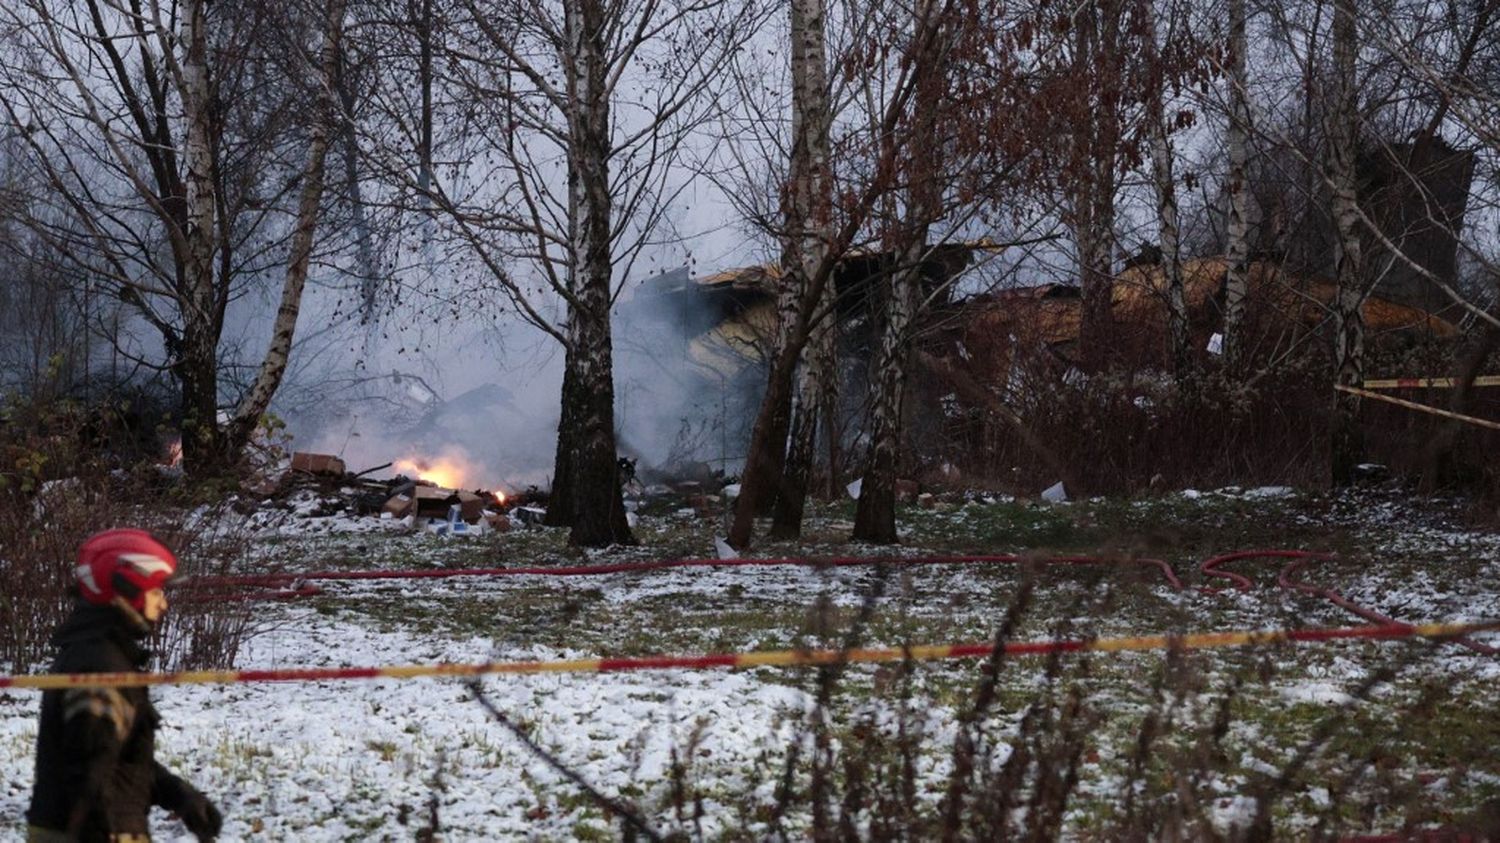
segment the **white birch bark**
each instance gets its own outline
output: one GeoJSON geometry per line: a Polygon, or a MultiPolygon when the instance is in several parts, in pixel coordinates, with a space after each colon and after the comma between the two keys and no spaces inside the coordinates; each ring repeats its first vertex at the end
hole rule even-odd
{"type": "Polygon", "coordinates": [[[183,11],[180,40],[187,48],[181,63],[180,91],[186,125],[183,150],[183,206],[179,219],[182,237],[177,270],[177,294],[182,320],[182,346],[175,365],[182,392],[184,457],[191,471],[201,466],[212,472],[227,458],[221,446],[217,416],[218,313],[214,261],[217,243],[217,208],[207,38],[207,0],[188,0],[183,11]]]}
{"type": "MultiPolygon", "coordinates": [[[[827,74],[823,0],[791,0],[792,151],[784,217],[783,278],[778,297],[778,351],[789,342],[803,290],[827,254],[832,225],[829,160],[829,86],[827,74]]],[[[836,395],[836,314],[832,312],[835,290],[829,284],[813,307],[827,315],[817,324],[804,348],[789,425],[789,445],[776,502],[773,536],[790,539],[800,534],[800,524],[816,446],[820,411],[833,412],[831,394],[836,395]]]]}
{"type": "MultiPolygon", "coordinates": [[[[880,344],[871,369],[872,401],[869,450],[852,536],[856,540],[890,545],[898,541],[895,520],[895,488],[903,433],[902,418],[913,328],[922,294],[923,267],[927,255],[929,230],[941,213],[941,145],[938,132],[938,112],[943,91],[942,51],[933,41],[929,50],[912,57],[917,64],[915,97],[905,153],[908,160],[906,194],[904,245],[890,280],[884,310],[885,317],[880,344]]],[[[936,2],[924,0],[914,9],[914,31],[920,32],[935,24],[936,2]]]]}
{"type": "Polygon", "coordinates": [[[1249,114],[1247,89],[1246,58],[1247,45],[1245,0],[1228,0],[1230,34],[1228,79],[1230,110],[1226,138],[1229,163],[1227,183],[1226,262],[1224,328],[1224,357],[1226,365],[1232,372],[1243,366],[1245,356],[1244,303],[1248,290],[1248,233],[1246,175],[1249,114]]]}
{"type": "MultiPolygon", "coordinates": [[[[1167,359],[1177,378],[1181,379],[1188,371],[1190,364],[1188,315],[1180,255],[1179,211],[1173,164],[1173,152],[1166,110],[1165,84],[1158,73],[1149,98],[1147,118],[1150,122],[1150,149],[1153,183],[1156,195],[1159,233],[1160,265],[1165,287],[1167,310],[1167,359]]],[[[1148,52],[1148,63],[1155,65],[1160,62],[1160,50],[1157,44],[1153,12],[1148,9],[1144,12],[1146,16],[1145,48],[1148,52]]]]}
{"type": "Polygon", "coordinates": [[[605,83],[604,10],[601,0],[567,0],[565,7],[566,59],[568,84],[567,119],[569,130],[569,214],[573,224],[570,243],[572,282],[576,294],[569,311],[567,331],[575,379],[573,486],[573,520],[569,542],[587,547],[632,542],[621,499],[613,417],[614,395],[610,311],[612,299],[611,222],[612,199],[609,185],[610,125],[610,99],[605,83]]]}
{"type": "MultiPolygon", "coordinates": [[[[1333,51],[1334,65],[1333,100],[1328,131],[1328,165],[1332,212],[1337,230],[1336,269],[1337,292],[1333,308],[1334,332],[1335,384],[1345,386],[1358,386],[1363,380],[1364,325],[1362,312],[1364,276],[1360,213],[1356,188],[1355,158],[1358,129],[1356,62],[1358,47],[1355,0],[1339,0],[1335,4],[1333,27],[1333,51]]],[[[1332,475],[1336,485],[1351,483],[1361,450],[1358,423],[1359,397],[1338,390],[1332,420],[1332,475]]]]}
{"type": "Polygon", "coordinates": [[[1178,378],[1184,376],[1190,367],[1189,324],[1180,252],[1179,216],[1172,163],[1172,148],[1164,120],[1158,117],[1152,141],[1152,165],[1157,197],[1161,267],[1165,283],[1168,314],[1168,358],[1178,378]]]}
{"type": "Polygon", "coordinates": [[[182,280],[189,293],[190,320],[210,320],[212,312],[214,278],[213,259],[215,248],[216,210],[209,73],[207,62],[207,0],[188,0],[184,14],[182,41],[188,48],[182,66],[182,95],[184,112],[187,122],[184,146],[185,229],[184,234],[187,248],[182,267],[182,280]]]}
{"type": "Polygon", "coordinates": [[[783,273],[777,299],[778,324],[774,351],[784,348],[798,316],[798,302],[810,273],[817,267],[825,238],[817,217],[818,191],[827,189],[829,108],[823,0],[792,0],[788,5],[790,17],[792,98],[792,144],[786,192],[783,203],[783,273]]]}
{"type": "Polygon", "coordinates": [[[1089,369],[1100,369],[1109,359],[1114,336],[1112,305],[1115,205],[1119,148],[1119,80],[1112,78],[1112,66],[1118,65],[1118,6],[1114,4],[1090,4],[1076,15],[1073,31],[1073,71],[1079,80],[1089,80],[1093,113],[1089,126],[1081,127],[1076,142],[1083,145],[1082,154],[1076,156],[1073,195],[1075,236],[1082,294],[1081,359],[1089,369]]]}
{"type": "Polygon", "coordinates": [[[332,0],[327,11],[327,22],[317,80],[317,102],[311,127],[307,162],[302,175],[297,214],[291,236],[291,243],[280,302],[273,326],[271,340],[253,385],[240,402],[231,425],[229,442],[236,446],[243,444],[268,408],[286,370],[294,338],[321,209],[321,201],[325,185],[325,164],[332,131],[339,112],[335,86],[344,13],[344,0],[332,0]]]}

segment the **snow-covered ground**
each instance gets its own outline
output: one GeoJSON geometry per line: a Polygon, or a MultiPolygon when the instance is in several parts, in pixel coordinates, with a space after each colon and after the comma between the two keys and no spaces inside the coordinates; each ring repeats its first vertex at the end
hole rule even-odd
{"type": "MultiPolygon", "coordinates": [[[[1014,567],[917,567],[883,580],[872,569],[684,569],[565,580],[541,577],[327,584],[326,596],[296,604],[258,603],[263,632],[248,641],[237,666],[249,668],[427,663],[778,648],[815,640],[805,621],[818,597],[847,617],[869,602],[879,611],[866,640],[886,644],[985,640],[1021,582],[1014,567]]],[[[614,838],[619,832],[577,790],[486,714],[462,681],[421,679],[161,688],[153,693],[164,720],[158,751],[163,761],[208,792],[227,814],[224,839],[305,840],[413,839],[436,812],[442,840],[614,838]]],[[[1083,634],[1139,634],[1167,630],[1358,624],[1360,620],[1318,599],[1273,589],[1275,565],[1239,567],[1267,588],[1204,594],[1190,560],[1205,558],[1199,544],[1237,550],[1234,520],[1259,511],[1272,537],[1285,526],[1288,546],[1307,546],[1306,537],[1337,532],[1357,559],[1308,573],[1358,601],[1406,621],[1476,620],[1500,615],[1500,536],[1392,497],[1306,501],[1285,489],[1193,493],[1150,504],[1077,503],[1034,510],[1008,500],[905,513],[909,544],[951,549],[967,535],[984,542],[1014,538],[990,553],[1076,543],[1095,534],[1059,532],[1061,524],[1108,522],[1106,532],[1175,521],[1197,525],[1179,554],[1164,553],[1154,539],[1140,555],[1167,557],[1190,588],[1177,593],[1148,572],[1113,590],[1075,570],[1045,573],[1022,637],[1040,639],[1068,620],[1083,634]],[[1067,617],[1081,606],[1099,606],[1098,615],[1067,617]]],[[[650,815],[668,819],[674,763],[684,763],[704,803],[701,834],[763,835],[755,808],[772,803],[775,777],[811,700],[809,672],[762,669],[499,677],[483,681],[486,695],[531,737],[605,793],[630,799],[650,815]]],[[[512,564],[556,558],[560,538],[549,530],[462,540],[400,534],[399,526],[367,519],[306,517],[308,508],[287,518],[252,517],[265,545],[262,560],[286,567],[512,564]]],[[[1276,652],[1277,668],[1253,693],[1268,714],[1235,723],[1244,776],[1223,780],[1214,816],[1221,827],[1253,813],[1245,777],[1277,770],[1296,748],[1295,738],[1268,738],[1285,711],[1314,712],[1342,705],[1373,666],[1410,655],[1409,644],[1359,642],[1276,652]]],[[[1455,700],[1480,701],[1478,734],[1500,734],[1499,661],[1449,646],[1426,651],[1371,701],[1407,702],[1420,684],[1440,681],[1455,700]]],[[[37,694],[13,691],[0,699],[0,839],[19,839],[30,786],[37,694]]],[[[1127,736],[1161,656],[1134,654],[1100,664],[1089,679],[1096,705],[1121,713],[1108,728],[1127,736]]],[[[973,662],[924,667],[925,729],[934,747],[950,747],[955,715],[948,690],[972,680],[973,662]]],[[[1500,792],[1500,758],[1487,769],[1467,766],[1465,783],[1450,782],[1446,770],[1415,769],[1461,812],[1500,792]]],[[[712,527],[669,516],[643,519],[645,547],[607,557],[650,558],[688,532],[710,552],[712,527]]],[[[1079,799],[1109,800],[1115,777],[1109,749],[1084,770],[1079,799]]],[[[924,756],[922,778],[939,784],[947,771],[945,755],[924,756]]],[[[1036,684],[1035,665],[1011,668],[1011,681],[1023,689],[1036,684]]],[[[1297,802],[1314,811],[1329,795],[1312,787],[1297,802]]],[[[183,828],[159,817],[159,839],[181,839],[183,828]]],[[[1204,663],[1229,676],[1234,657],[1209,655],[1204,663]]],[[[877,670],[860,668],[857,682],[878,682],[877,670]]],[[[1399,818],[1377,819],[1373,832],[1401,824],[1399,818]]],[[[808,552],[847,553],[848,547],[826,546],[808,552]]],[[[885,705],[871,697],[849,708],[885,705]]]]}

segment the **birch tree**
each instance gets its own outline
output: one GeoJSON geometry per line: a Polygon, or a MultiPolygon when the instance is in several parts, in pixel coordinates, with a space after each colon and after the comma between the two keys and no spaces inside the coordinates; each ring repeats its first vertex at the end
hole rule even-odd
{"type": "Polygon", "coordinates": [[[362,94],[362,89],[369,86],[365,78],[373,73],[372,65],[382,57],[356,53],[347,40],[341,40],[335,83],[335,89],[342,118],[337,125],[336,148],[342,164],[343,194],[349,213],[347,224],[351,229],[354,251],[354,266],[358,279],[358,305],[361,322],[374,325],[382,273],[376,240],[374,213],[362,183],[365,176],[357,129],[361,107],[368,97],[362,94]]]}
{"type": "MultiPolygon", "coordinates": [[[[824,6],[822,0],[790,0],[790,69],[792,93],[792,140],[788,184],[784,201],[783,275],[778,293],[778,345],[787,346],[796,323],[798,296],[828,255],[833,226],[832,191],[829,132],[833,113],[828,80],[824,6]]],[[[788,426],[790,443],[776,496],[772,536],[779,538],[799,537],[809,477],[814,459],[820,413],[826,418],[837,411],[836,318],[821,319],[803,355],[795,403],[788,426]]],[[[813,306],[824,311],[833,307],[833,292],[830,286],[813,306]]]]}
{"type": "MultiPolygon", "coordinates": [[[[872,211],[896,184],[898,144],[885,143],[863,147],[871,159],[863,182],[834,188],[841,199],[835,207],[838,223],[831,227],[828,246],[816,268],[807,273],[793,302],[785,306],[790,328],[785,328],[769,367],[767,384],[752,432],[727,542],[740,550],[749,546],[753,536],[755,519],[765,502],[774,498],[784,464],[787,422],[795,386],[795,375],[804,350],[821,320],[831,317],[831,308],[818,306],[830,286],[835,267],[870,220],[872,211]]],[[[913,61],[902,62],[885,90],[886,98],[870,108],[872,130],[866,138],[893,136],[911,103],[917,76],[913,61]]],[[[910,57],[926,55],[931,41],[937,37],[936,17],[954,5],[950,0],[943,0],[939,10],[911,35],[900,55],[910,57]]]]}
{"type": "MultiPolygon", "coordinates": [[[[1356,69],[1358,42],[1355,0],[1335,0],[1332,34],[1333,67],[1331,99],[1327,127],[1327,166],[1331,197],[1331,210],[1337,232],[1336,251],[1336,274],[1337,290],[1333,307],[1335,385],[1355,388],[1363,382],[1364,354],[1364,325],[1362,309],[1365,283],[1355,161],[1359,127],[1358,92],[1356,69]]],[[[1359,397],[1343,391],[1336,391],[1331,424],[1332,474],[1335,485],[1347,485],[1354,480],[1354,470],[1363,452],[1358,419],[1359,397]]]]}
{"type": "Polygon", "coordinates": [[[1151,87],[1138,43],[1146,5],[1132,0],[1090,0],[1080,3],[1040,0],[1028,12],[1028,26],[1036,33],[1030,85],[1033,89],[1028,120],[1034,134],[1045,127],[1063,142],[1041,147],[1039,153],[1049,161],[1053,186],[1066,205],[1065,219],[1073,232],[1077,276],[1083,299],[1080,331],[1081,361],[1092,369],[1107,364],[1115,338],[1111,304],[1116,245],[1116,201],[1123,176],[1141,164],[1147,142],[1142,104],[1151,87]]]}
{"type": "MultiPolygon", "coordinates": [[[[1321,47],[1322,4],[1313,5],[1309,23],[1296,24],[1284,16],[1285,46],[1302,49],[1304,126],[1314,126],[1323,146],[1321,156],[1263,121],[1256,129],[1307,167],[1313,183],[1301,191],[1312,200],[1324,203],[1334,226],[1330,252],[1338,291],[1327,309],[1332,339],[1334,387],[1357,386],[1366,366],[1363,306],[1382,278],[1398,267],[1431,284],[1463,317],[1491,331],[1500,325],[1484,293],[1440,274],[1401,244],[1406,232],[1394,225],[1389,207],[1382,214],[1378,200],[1361,201],[1359,164],[1399,174],[1399,183],[1384,189],[1416,198],[1425,218],[1402,223],[1445,229],[1479,277],[1500,278],[1491,238],[1460,230],[1460,219],[1452,218],[1416,163],[1441,134],[1456,138],[1456,147],[1474,149],[1479,161],[1493,160],[1499,145],[1492,79],[1484,82],[1483,44],[1494,44],[1497,5],[1423,4],[1366,7],[1341,2],[1332,4],[1331,51],[1321,47]],[[1411,143],[1392,142],[1391,137],[1412,138],[1411,143]]],[[[1339,485],[1350,482],[1364,445],[1358,420],[1359,398],[1336,388],[1329,418],[1332,480],[1339,485]]],[[[1491,213],[1496,206],[1492,185],[1465,185],[1465,202],[1487,201],[1491,213]]],[[[1466,353],[1456,362],[1460,383],[1476,371],[1466,353]]]]}
{"type": "Polygon", "coordinates": [[[1229,166],[1226,182],[1227,221],[1226,226],[1226,273],[1224,284],[1223,348],[1225,363],[1231,372],[1238,371],[1244,362],[1245,350],[1244,302],[1248,292],[1249,254],[1247,207],[1248,194],[1247,183],[1248,131],[1250,118],[1246,67],[1247,39],[1246,32],[1247,20],[1245,0],[1228,0],[1229,27],[1227,77],[1229,108],[1226,138],[1229,166]]]}
{"type": "Polygon", "coordinates": [[[1083,109],[1077,116],[1081,121],[1075,130],[1073,158],[1068,179],[1083,305],[1080,339],[1083,359],[1096,367],[1105,360],[1114,334],[1111,304],[1115,241],[1115,202],[1121,165],[1124,50],[1125,4],[1117,0],[1090,0],[1079,8],[1071,25],[1071,76],[1080,89],[1083,109]]]}
{"type": "Polygon", "coordinates": [[[879,269],[866,281],[878,349],[869,364],[872,414],[871,444],[861,481],[862,536],[894,538],[894,482],[902,444],[901,409],[912,347],[930,297],[945,295],[946,286],[932,283],[940,265],[962,251],[949,241],[961,232],[992,231],[986,210],[1000,206],[1015,214],[1019,197],[1002,189],[1024,162],[1036,165],[1035,125],[1014,119],[1032,99],[1015,61],[1029,49],[1030,29],[1013,26],[1002,10],[938,0],[914,5],[874,2],[851,13],[855,28],[851,53],[837,61],[851,106],[833,141],[841,167],[833,168],[836,224],[828,227],[828,247],[815,271],[811,268],[787,314],[792,326],[771,362],[766,391],[755,423],[728,541],[742,549],[752,540],[759,503],[776,492],[777,473],[786,438],[776,430],[776,415],[790,402],[799,357],[822,320],[835,318],[832,303],[824,298],[836,264],[858,243],[865,256],[878,255],[879,269]]]}
{"type": "Polygon", "coordinates": [[[560,0],[556,3],[518,3],[511,0],[456,0],[422,28],[417,67],[393,69],[381,86],[382,137],[372,139],[382,170],[405,194],[413,211],[432,220],[435,243],[462,269],[448,279],[422,279],[429,286],[450,285],[447,295],[496,300],[563,348],[564,373],[549,522],[570,527],[570,541],[583,547],[633,542],[622,502],[616,442],[611,309],[642,254],[663,232],[674,202],[686,185],[679,165],[690,138],[710,106],[718,66],[754,33],[761,17],[759,6],[711,0],[560,0]],[[432,78],[432,93],[412,83],[432,78]]]}
{"type": "MultiPolygon", "coordinates": [[[[1410,147],[1403,151],[1386,148],[1381,152],[1404,164],[1400,169],[1408,189],[1422,192],[1428,217],[1415,224],[1430,226],[1449,234],[1481,283],[1465,286],[1447,283],[1409,255],[1397,254],[1392,257],[1428,280],[1440,300],[1450,301],[1474,326],[1473,334],[1453,363],[1454,386],[1447,401],[1449,411],[1472,416],[1476,391],[1473,384],[1500,343],[1500,311],[1494,304],[1500,293],[1500,247],[1482,226],[1459,226],[1436,201],[1430,201],[1420,170],[1428,152],[1446,137],[1456,147],[1474,151],[1478,182],[1467,198],[1470,214],[1483,218],[1500,208],[1500,100],[1491,93],[1500,87],[1500,64],[1493,59],[1500,41],[1500,2],[1416,7],[1403,17],[1390,8],[1364,14],[1365,40],[1381,46],[1405,73],[1415,93],[1432,106],[1410,147]]],[[[1465,425],[1453,420],[1425,444],[1422,490],[1433,491],[1444,481],[1465,425]]]]}
{"type": "Polygon", "coordinates": [[[922,295],[930,229],[943,213],[942,158],[944,143],[940,127],[941,101],[946,90],[944,69],[950,22],[937,20],[937,3],[924,0],[913,9],[913,33],[933,26],[939,34],[921,45],[925,52],[913,55],[915,94],[904,134],[904,223],[898,241],[903,245],[886,293],[883,325],[871,374],[873,398],[870,415],[868,459],[862,480],[852,537],[856,540],[885,544],[896,543],[895,487],[902,434],[902,415],[913,332],[922,295]]]}
{"type": "MultiPolygon", "coordinates": [[[[1168,115],[1168,99],[1171,74],[1163,61],[1154,12],[1148,8],[1142,14],[1143,23],[1142,42],[1145,60],[1149,68],[1146,109],[1153,183],[1156,201],[1161,270],[1165,281],[1168,330],[1166,356],[1176,377],[1181,380],[1190,370],[1189,327],[1181,260],[1179,210],[1171,133],[1178,122],[1168,115]]],[[[1166,43],[1172,45],[1175,17],[1175,3],[1169,10],[1166,43]]]]}
{"type": "Polygon", "coordinates": [[[4,118],[25,137],[32,163],[74,223],[65,229],[33,218],[34,231],[90,269],[162,339],[166,368],[179,385],[184,464],[191,474],[212,475],[232,468],[285,374],[316,237],[330,127],[337,115],[332,93],[344,6],[338,1],[314,17],[322,44],[311,50],[296,35],[306,30],[261,7],[211,7],[203,0],[166,5],[157,2],[57,4],[48,0],[25,0],[0,12],[14,40],[1,65],[4,118]],[[276,265],[263,259],[272,238],[290,243],[280,264],[281,292],[269,343],[251,383],[221,422],[223,317],[230,301],[276,265]],[[315,105],[305,126],[284,122],[290,110],[267,101],[279,96],[294,101],[310,91],[315,105]],[[306,150],[300,163],[279,159],[276,146],[300,137],[306,150]],[[280,78],[261,78],[264,68],[282,72],[280,78]]]}

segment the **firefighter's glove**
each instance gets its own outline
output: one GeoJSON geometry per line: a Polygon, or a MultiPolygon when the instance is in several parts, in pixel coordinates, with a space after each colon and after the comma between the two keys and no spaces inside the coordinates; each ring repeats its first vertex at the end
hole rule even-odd
{"type": "Polygon", "coordinates": [[[179,816],[184,824],[198,839],[202,843],[216,839],[222,829],[223,817],[220,811],[205,795],[195,790],[186,793],[178,811],[179,816]]]}

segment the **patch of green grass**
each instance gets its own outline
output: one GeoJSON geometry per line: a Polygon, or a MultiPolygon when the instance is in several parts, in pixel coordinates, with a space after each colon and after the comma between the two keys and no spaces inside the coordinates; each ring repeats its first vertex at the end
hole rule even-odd
{"type": "Polygon", "coordinates": [[[1005,502],[993,504],[970,503],[952,511],[927,510],[916,507],[901,507],[898,511],[898,523],[905,527],[908,543],[959,552],[989,553],[1050,547],[1062,548],[1090,543],[1094,537],[1064,508],[1031,503],[1005,502]]]}

